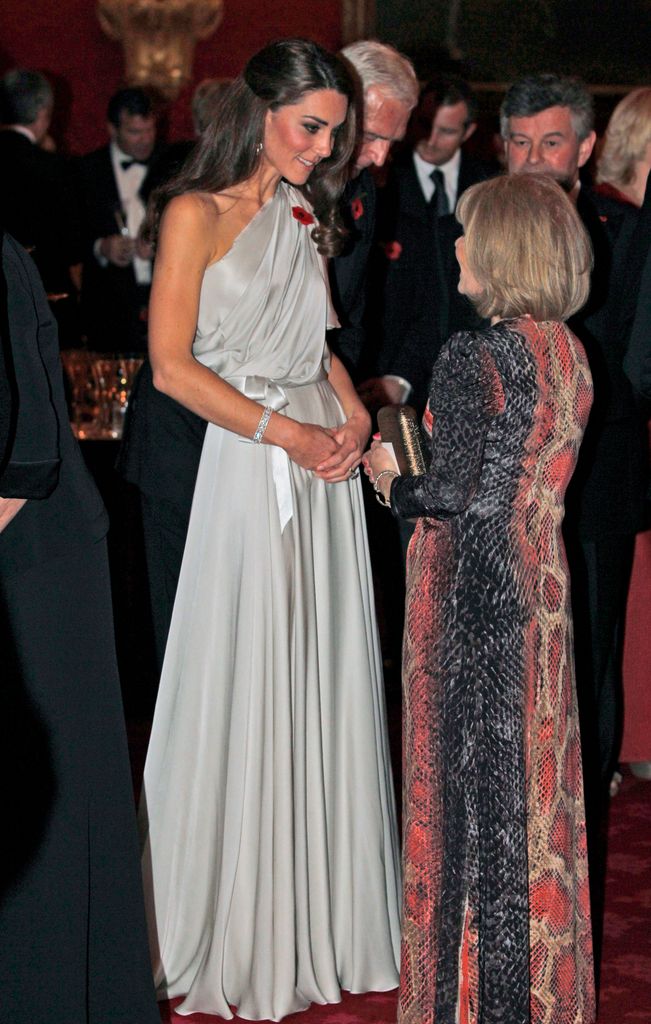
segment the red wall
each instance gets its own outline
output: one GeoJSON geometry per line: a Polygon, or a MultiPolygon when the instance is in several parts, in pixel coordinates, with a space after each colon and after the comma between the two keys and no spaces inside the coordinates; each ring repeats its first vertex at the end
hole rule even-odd
{"type": "MultiPolygon", "coordinates": [[[[108,39],[100,29],[92,0],[0,0],[0,73],[14,66],[35,68],[46,73],[55,87],[57,101],[52,133],[61,149],[76,153],[85,152],[106,142],[105,112],[108,97],[122,84],[123,69],[121,44],[108,39]]],[[[228,77],[236,75],[251,54],[271,40],[285,36],[307,36],[329,48],[336,49],[341,43],[341,0],[225,0],[223,20],[213,36],[197,46],[194,63],[194,84],[206,77],[228,77]]],[[[192,91],[190,86],[169,109],[169,139],[190,137],[193,133],[187,104],[192,91]]]]}

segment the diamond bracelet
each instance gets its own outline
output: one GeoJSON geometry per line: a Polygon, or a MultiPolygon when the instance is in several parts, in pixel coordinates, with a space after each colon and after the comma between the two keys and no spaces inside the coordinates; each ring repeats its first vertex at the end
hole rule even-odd
{"type": "Polygon", "coordinates": [[[260,444],[270,419],[273,410],[271,406],[266,406],[264,409],[256,430],[251,441],[255,444],[260,444]]]}

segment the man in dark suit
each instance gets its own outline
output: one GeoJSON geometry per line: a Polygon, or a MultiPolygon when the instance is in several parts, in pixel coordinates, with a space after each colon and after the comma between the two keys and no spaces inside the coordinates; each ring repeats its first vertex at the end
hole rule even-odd
{"type": "Polygon", "coordinates": [[[620,331],[628,339],[623,367],[636,395],[645,402],[651,402],[651,173],[647,181],[643,204],[628,245],[622,275],[622,299],[620,311],[620,331]]]}
{"type": "MultiPolygon", "coordinates": [[[[6,73],[0,83],[0,186],[0,221],[20,243],[30,250],[48,293],[76,295],[80,280],[82,246],[80,219],[69,162],[58,154],[46,152],[41,145],[49,129],[53,106],[52,87],[40,72],[16,69],[6,73]]],[[[59,302],[56,308],[64,333],[63,342],[75,342],[76,301],[71,297],[68,303],[59,302]]]]}
{"type": "Polygon", "coordinates": [[[33,261],[12,238],[0,234],[0,334],[4,358],[0,363],[0,388],[13,406],[0,457],[0,641],[3,674],[0,692],[0,769],[5,786],[3,854],[0,875],[0,1017],[15,1024],[31,1024],[56,1018],[82,1024],[123,1024],[126,1020],[154,1024],[158,1021],[148,955],[132,791],[115,656],[105,535],[109,523],[67,421],[56,327],[33,261]]]}
{"type": "Polygon", "coordinates": [[[377,246],[372,263],[373,303],[368,307],[368,331],[376,346],[374,357],[375,376],[364,383],[360,392],[370,406],[410,400],[420,410],[426,402],[432,366],[443,343],[453,331],[477,326],[480,322],[470,302],[458,293],[458,269],[453,245],[462,231],[453,215],[458,199],[467,187],[488,177],[495,170],[470,156],[461,149],[476,129],[476,101],[468,85],[457,78],[433,80],[424,87],[411,123],[409,149],[393,163],[385,187],[378,192],[377,246]]]}
{"type": "Polygon", "coordinates": [[[363,122],[361,143],[356,153],[350,180],[343,196],[343,209],[348,235],[343,253],[331,262],[330,280],[333,299],[342,327],[329,333],[328,340],[331,347],[340,357],[355,382],[360,381],[364,362],[368,359],[365,322],[367,299],[369,262],[375,235],[376,191],[370,167],[382,168],[385,163],[392,145],[404,137],[409,116],[417,100],[417,80],[411,63],[393,48],[375,41],[362,40],[345,47],[340,53],[350,66],[358,87],[363,122]]]}
{"type": "Polygon", "coordinates": [[[588,303],[571,321],[571,326],[585,346],[593,378],[594,402],[575,473],[566,496],[565,536],[571,573],[578,697],[581,716],[596,955],[598,965],[603,904],[604,860],[603,831],[610,783],[617,760],[622,707],[621,670],[623,628],[635,533],[643,527],[643,504],[647,474],[639,412],[623,370],[626,340],[619,327],[621,292],[616,283],[635,212],[610,197],[599,195],[581,182],[579,172],[591,155],[595,140],[592,99],[586,88],[577,80],[546,73],[521,79],[509,88],[501,108],[501,123],[509,172],[545,174],[554,177],[574,201],[591,238],[594,252],[594,266],[588,303]]]}
{"type": "MultiPolygon", "coordinates": [[[[123,476],[141,490],[145,544],[158,661],[162,664],[184,548],[193,494],[206,425],[204,421],[154,388],[150,364],[146,361],[138,376],[130,400],[119,466],[123,476]]],[[[328,333],[328,342],[355,378],[364,343],[363,319],[366,300],[366,266],[372,238],[375,186],[367,168],[382,165],[393,142],[404,134],[410,112],[417,99],[417,80],[411,63],[391,47],[375,42],[358,42],[342,52],[359,78],[363,111],[363,131],[350,182],[343,201],[351,235],[345,253],[335,259],[330,278],[334,303],[342,327],[328,333]]]]}
{"type": "Polygon", "coordinates": [[[82,293],[82,316],[90,347],[100,351],[145,351],[147,336],[147,309],[151,279],[151,249],[138,235],[146,212],[142,196],[156,141],[156,125],[151,102],[144,90],[137,88],[125,88],[116,93],[109,102],[107,115],[110,143],[82,158],[79,163],[78,182],[84,227],[85,245],[82,293]]]}

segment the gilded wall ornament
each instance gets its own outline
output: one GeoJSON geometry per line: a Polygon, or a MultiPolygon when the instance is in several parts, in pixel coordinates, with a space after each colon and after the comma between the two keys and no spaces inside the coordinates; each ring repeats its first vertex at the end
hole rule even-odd
{"type": "Polygon", "coordinates": [[[122,42],[125,62],[125,78],[129,85],[147,87],[155,90],[167,100],[175,99],[182,88],[191,80],[193,59],[196,42],[208,38],[216,29],[222,19],[224,0],[97,0],[97,15],[103,31],[111,38],[122,42]]]}

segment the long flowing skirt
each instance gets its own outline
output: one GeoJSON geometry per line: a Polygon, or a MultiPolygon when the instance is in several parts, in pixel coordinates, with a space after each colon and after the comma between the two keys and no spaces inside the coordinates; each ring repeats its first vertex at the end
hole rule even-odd
{"type": "MultiPolygon", "coordinates": [[[[395,988],[399,950],[399,872],[395,810],[387,742],[382,676],[359,479],[328,485],[289,461],[281,449],[248,443],[214,425],[208,425],[145,773],[141,820],[145,834],[144,874],[159,996],[186,996],[176,1013],[211,1012],[231,1018],[230,1004],[244,1019],[278,1019],[311,1003],[338,1002],[341,988],[355,992],[395,988]]],[[[325,425],[342,420],[340,407],[328,381],[287,389],[291,417],[325,425]]]]}

